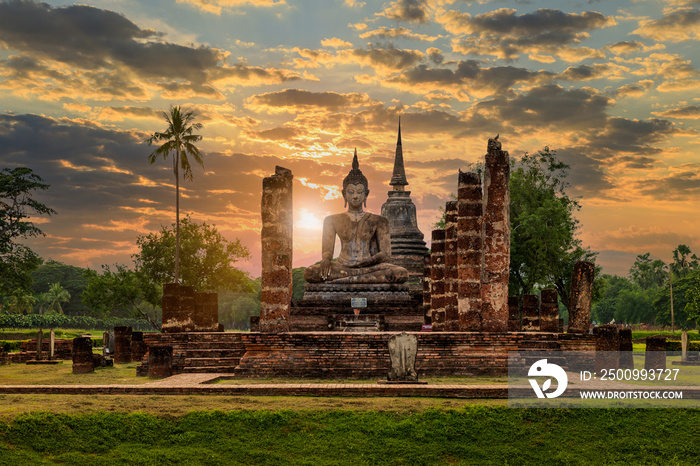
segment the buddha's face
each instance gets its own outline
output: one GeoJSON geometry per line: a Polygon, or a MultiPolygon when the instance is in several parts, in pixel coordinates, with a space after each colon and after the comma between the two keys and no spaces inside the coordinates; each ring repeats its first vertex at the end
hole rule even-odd
{"type": "Polygon", "coordinates": [[[367,192],[365,186],[362,184],[348,184],[345,189],[344,197],[346,201],[351,208],[360,208],[364,203],[367,197],[367,192]]]}

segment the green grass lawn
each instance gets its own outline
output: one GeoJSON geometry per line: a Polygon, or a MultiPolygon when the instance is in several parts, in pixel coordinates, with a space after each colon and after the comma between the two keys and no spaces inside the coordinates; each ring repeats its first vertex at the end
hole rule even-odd
{"type": "Polygon", "coordinates": [[[9,422],[0,422],[0,464],[60,464],[83,465],[105,464],[212,465],[377,465],[390,464],[401,465],[504,464],[515,465],[654,464],[697,465],[700,452],[700,410],[586,409],[567,410],[547,409],[532,410],[477,406],[468,406],[457,409],[427,409],[416,412],[344,410],[240,410],[193,412],[177,417],[161,417],[143,413],[100,413],[85,415],[41,413],[19,416],[9,422]]]}
{"type": "Polygon", "coordinates": [[[65,361],[56,365],[38,365],[16,364],[0,365],[0,385],[91,385],[114,384],[139,384],[153,381],[147,377],[136,377],[136,367],[139,363],[118,364],[112,367],[96,368],[94,372],[85,374],[72,374],[72,361],[65,361]]]}
{"type": "MultiPolygon", "coordinates": [[[[676,339],[680,340],[682,332],[683,331],[678,329],[674,332],[669,331],[632,331],[632,339],[635,340],[647,338],[647,337],[657,335],[664,335],[668,337],[672,337],[676,339]]],[[[698,330],[688,331],[689,340],[700,340],[700,335],[698,330]]]]}

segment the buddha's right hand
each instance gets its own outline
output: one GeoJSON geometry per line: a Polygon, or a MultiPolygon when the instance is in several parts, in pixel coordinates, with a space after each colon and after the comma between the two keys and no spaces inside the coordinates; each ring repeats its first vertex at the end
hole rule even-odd
{"type": "Polygon", "coordinates": [[[321,277],[324,281],[329,279],[330,275],[331,264],[331,260],[329,259],[322,259],[320,264],[321,266],[321,277]]]}

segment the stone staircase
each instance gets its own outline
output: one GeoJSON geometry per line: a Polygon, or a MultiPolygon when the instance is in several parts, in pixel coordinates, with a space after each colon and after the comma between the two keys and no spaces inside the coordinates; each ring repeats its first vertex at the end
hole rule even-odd
{"type": "Polygon", "coordinates": [[[208,372],[225,373],[232,373],[245,353],[245,348],[239,338],[235,338],[235,334],[219,334],[217,339],[213,339],[207,334],[198,334],[194,333],[189,335],[189,339],[187,347],[185,351],[183,373],[204,373],[208,372]]]}

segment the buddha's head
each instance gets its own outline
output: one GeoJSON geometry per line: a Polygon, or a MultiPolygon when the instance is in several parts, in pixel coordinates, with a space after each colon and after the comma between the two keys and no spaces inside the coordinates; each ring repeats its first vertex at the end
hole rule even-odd
{"type": "Polygon", "coordinates": [[[369,193],[368,181],[359,168],[359,164],[357,156],[357,150],[355,149],[352,165],[352,168],[343,181],[343,187],[342,194],[344,198],[346,207],[349,202],[352,207],[358,207],[364,204],[366,207],[366,200],[369,193]]]}

